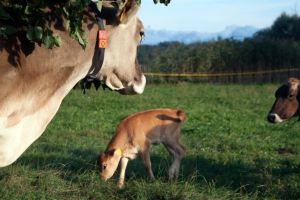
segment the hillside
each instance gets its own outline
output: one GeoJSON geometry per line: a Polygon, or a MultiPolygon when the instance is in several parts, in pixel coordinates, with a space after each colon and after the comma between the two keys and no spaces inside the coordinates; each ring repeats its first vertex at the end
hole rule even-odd
{"type": "Polygon", "coordinates": [[[251,26],[227,26],[223,31],[214,33],[205,33],[192,31],[190,32],[177,31],[159,30],[155,30],[150,28],[146,28],[145,31],[146,36],[144,40],[143,39],[143,44],[148,44],[152,45],[157,44],[161,42],[169,42],[174,41],[181,42],[187,44],[193,43],[196,42],[205,42],[213,40],[217,40],[218,38],[223,39],[228,39],[230,38],[238,40],[243,40],[246,38],[252,37],[259,29],[251,26]]]}

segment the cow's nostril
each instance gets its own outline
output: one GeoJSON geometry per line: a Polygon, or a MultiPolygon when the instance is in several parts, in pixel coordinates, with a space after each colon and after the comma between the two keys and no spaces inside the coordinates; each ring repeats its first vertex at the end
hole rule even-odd
{"type": "Polygon", "coordinates": [[[271,113],[267,116],[268,121],[272,123],[274,123],[276,118],[275,114],[271,113]]]}

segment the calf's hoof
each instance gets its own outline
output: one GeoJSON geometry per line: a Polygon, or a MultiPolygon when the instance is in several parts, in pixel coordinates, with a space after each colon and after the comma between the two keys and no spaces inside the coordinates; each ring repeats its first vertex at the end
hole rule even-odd
{"type": "Polygon", "coordinates": [[[174,168],[170,168],[169,171],[168,175],[169,177],[169,181],[171,181],[175,179],[175,169],[174,168]]]}
{"type": "Polygon", "coordinates": [[[118,182],[117,185],[118,188],[121,189],[124,187],[124,182],[122,181],[123,182],[118,182]]]}
{"type": "Polygon", "coordinates": [[[150,179],[152,180],[156,180],[155,179],[154,175],[150,175],[150,179]]]}
{"type": "Polygon", "coordinates": [[[177,179],[178,178],[179,170],[180,169],[174,168],[170,168],[169,171],[168,176],[169,174],[169,181],[173,181],[177,179]]]}

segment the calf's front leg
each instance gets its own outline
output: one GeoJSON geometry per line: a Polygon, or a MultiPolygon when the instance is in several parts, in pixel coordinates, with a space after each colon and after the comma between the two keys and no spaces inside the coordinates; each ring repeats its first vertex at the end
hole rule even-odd
{"type": "Polygon", "coordinates": [[[121,164],[120,167],[120,175],[118,183],[118,187],[121,188],[124,186],[125,177],[125,173],[128,162],[129,159],[125,157],[122,157],[120,163],[121,164]]]}
{"type": "Polygon", "coordinates": [[[141,151],[141,156],[143,164],[147,170],[149,175],[151,179],[154,179],[154,175],[152,170],[150,156],[149,152],[150,148],[150,144],[148,141],[145,145],[145,146],[142,152],[141,151]]]}

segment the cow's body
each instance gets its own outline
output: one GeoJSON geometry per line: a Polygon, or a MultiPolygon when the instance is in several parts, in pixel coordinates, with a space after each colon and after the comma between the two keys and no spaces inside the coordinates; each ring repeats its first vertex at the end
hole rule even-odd
{"type": "MultiPolygon", "coordinates": [[[[92,12],[90,10],[85,13],[85,22],[83,25],[88,43],[86,49],[82,49],[80,45],[67,34],[62,27],[54,28],[54,35],[59,35],[62,39],[62,44],[60,48],[47,49],[43,46],[35,45],[33,51],[30,44],[27,46],[25,41],[18,39],[24,37],[12,37],[7,40],[0,40],[0,166],[6,166],[13,162],[42,134],[46,127],[57,111],[63,99],[79,80],[83,79],[91,66],[96,42],[98,27],[92,12]]],[[[145,85],[145,78],[140,70],[136,60],[136,48],[140,39],[140,31],[142,31],[142,24],[135,16],[131,16],[125,24],[114,25],[107,25],[106,28],[108,35],[108,46],[105,51],[104,61],[101,70],[97,75],[108,87],[126,94],[142,93],[145,85]],[[124,49],[129,50],[124,53],[124,49]]]]}
{"type": "Polygon", "coordinates": [[[118,187],[122,187],[124,183],[125,171],[129,159],[135,159],[137,153],[140,153],[143,162],[151,178],[155,178],[152,171],[149,151],[152,144],[157,144],[162,143],[171,155],[173,159],[173,161],[169,169],[169,180],[177,177],[179,172],[180,162],[184,152],[184,147],[179,142],[179,136],[181,123],[185,118],[185,114],[181,110],[173,109],[154,109],[131,115],[124,119],[119,125],[105,152],[99,156],[99,161],[101,176],[102,180],[107,180],[112,176],[120,161],[120,178],[118,183],[118,187]]]}
{"type": "Polygon", "coordinates": [[[267,117],[268,121],[272,123],[280,123],[291,118],[295,116],[299,116],[300,112],[300,106],[299,108],[300,102],[300,92],[299,94],[300,86],[300,81],[296,78],[289,78],[287,83],[278,88],[275,94],[276,99],[267,117]]]}

